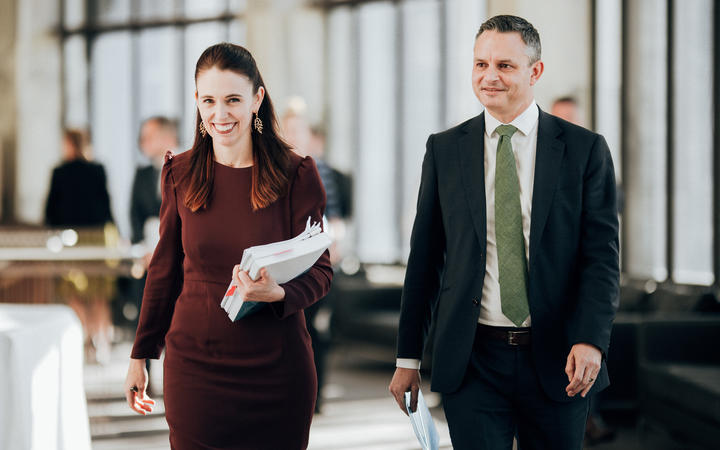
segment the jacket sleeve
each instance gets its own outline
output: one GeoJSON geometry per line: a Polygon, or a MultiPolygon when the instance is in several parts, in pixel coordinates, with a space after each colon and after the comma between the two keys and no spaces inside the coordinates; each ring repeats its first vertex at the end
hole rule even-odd
{"type": "MultiPolygon", "coordinates": [[[[285,291],[285,300],[271,304],[278,318],[285,318],[311,305],[321,299],[328,293],[333,276],[333,271],[330,263],[329,252],[326,250],[312,267],[304,274],[288,282],[281,285],[285,291]]],[[[311,217],[313,221],[322,221],[325,207],[325,192],[314,161],[309,157],[305,157],[298,168],[297,172],[290,189],[291,218],[292,222],[291,230],[293,237],[305,229],[307,218],[311,217]]]]}
{"type": "Polygon", "coordinates": [[[578,302],[571,325],[571,344],[586,343],[594,345],[607,355],[613,319],[619,304],[619,256],[617,200],[613,166],[610,151],[603,137],[599,135],[593,145],[584,174],[581,225],[581,230],[578,302]]]}
{"type": "Polygon", "coordinates": [[[410,250],[401,300],[401,310],[398,333],[397,358],[422,359],[423,347],[431,317],[431,306],[438,293],[445,257],[445,235],[442,221],[433,148],[433,135],[427,140],[427,149],[423,160],[421,180],[418,197],[416,215],[411,235],[410,250]]]}
{"type": "Polygon", "coordinates": [[[178,213],[176,190],[172,167],[173,160],[167,157],[161,174],[162,186],[162,200],[160,212],[160,237],[149,266],[142,304],[140,318],[131,357],[139,359],[146,358],[159,358],[165,343],[165,337],[170,325],[176,301],[181,292],[183,281],[183,265],[184,255],[181,236],[181,219],[178,213]]]}

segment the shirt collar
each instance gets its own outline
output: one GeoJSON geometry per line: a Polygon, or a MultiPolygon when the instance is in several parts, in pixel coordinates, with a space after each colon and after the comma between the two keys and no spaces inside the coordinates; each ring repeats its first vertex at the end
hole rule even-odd
{"type": "MultiPolygon", "coordinates": [[[[529,106],[509,124],[516,127],[525,136],[529,135],[538,120],[539,114],[538,108],[534,99],[529,106]]],[[[486,108],[485,121],[485,129],[488,136],[492,135],[497,127],[503,123],[496,119],[486,108]]]]}

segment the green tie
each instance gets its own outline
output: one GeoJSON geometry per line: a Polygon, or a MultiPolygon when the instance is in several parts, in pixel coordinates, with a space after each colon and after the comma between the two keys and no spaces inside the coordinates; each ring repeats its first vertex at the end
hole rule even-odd
{"type": "Polygon", "coordinates": [[[520,199],[519,182],[516,170],[516,164],[511,143],[511,137],[518,129],[511,125],[500,125],[495,130],[500,136],[497,149],[495,183],[495,226],[498,260],[501,303],[503,314],[519,327],[529,315],[529,310],[527,294],[527,268],[520,199]]]}

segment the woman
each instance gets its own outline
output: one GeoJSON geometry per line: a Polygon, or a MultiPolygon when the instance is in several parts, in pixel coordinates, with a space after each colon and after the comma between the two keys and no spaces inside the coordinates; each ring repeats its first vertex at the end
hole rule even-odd
{"type": "Polygon", "coordinates": [[[52,176],[50,190],[46,202],[45,221],[47,225],[58,227],[62,226],[87,227],[102,227],[108,222],[112,222],[109,197],[106,184],[106,174],[102,165],[89,161],[83,154],[85,139],[84,134],[81,130],[67,129],[63,133],[63,163],[54,169],[52,176]]]}
{"type": "MultiPolygon", "coordinates": [[[[61,227],[84,228],[80,232],[80,244],[89,243],[83,241],[94,241],[93,236],[106,236],[102,228],[113,222],[106,180],[106,174],[102,165],[88,160],[83,151],[86,146],[86,134],[82,131],[74,129],[67,129],[63,131],[62,162],[53,172],[45,210],[45,224],[51,227],[61,227]]],[[[109,300],[113,297],[115,290],[115,282],[113,277],[100,275],[87,275],[83,273],[77,277],[64,277],[58,281],[57,287],[58,295],[74,309],[83,326],[85,338],[85,353],[87,362],[108,363],[111,355],[112,324],[109,300]]],[[[91,242],[95,244],[103,244],[102,237],[99,242],[91,242]]],[[[111,226],[108,230],[115,229],[111,226]]]]}
{"type": "Polygon", "coordinates": [[[222,448],[245,449],[304,449],[307,445],[317,386],[309,336],[305,327],[303,310],[327,293],[333,276],[327,251],[307,273],[280,286],[264,272],[254,283],[238,266],[244,248],[293,237],[304,229],[308,216],[318,222],[324,213],[325,195],[313,159],[297,157],[279,137],[273,107],[252,55],[242,47],[225,43],[210,47],[199,57],[195,73],[197,109],[197,130],[191,151],[166,159],[162,172],[162,205],[160,213],[160,239],[150,264],[140,318],[125,386],[129,406],[141,414],[151,411],[154,402],[145,396],[147,377],[144,366],[145,358],[158,358],[165,344],[163,396],[173,449],[222,448]],[[258,312],[232,323],[220,304],[231,275],[246,300],[269,303],[258,312]]]}

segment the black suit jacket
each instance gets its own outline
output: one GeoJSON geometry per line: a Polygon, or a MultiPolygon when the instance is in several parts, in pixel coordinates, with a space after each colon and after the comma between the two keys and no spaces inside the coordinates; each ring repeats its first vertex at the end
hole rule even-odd
{"type": "MultiPolygon", "coordinates": [[[[610,152],[603,137],[540,111],[531,221],[528,293],[532,324],[532,354],[544,391],[557,401],[569,400],[565,391],[568,381],[564,371],[570,348],[577,343],[590,343],[607,353],[612,323],[618,304],[619,279],[618,230],[614,173],[610,152]]],[[[403,293],[398,342],[398,358],[421,358],[425,336],[432,317],[433,334],[432,390],[446,393],[455,392],[460,386],[469,362],[480,310],[486,261],[486,217],[484,169],[484,114],[480,115],[460,125],[429,137],[423,164],[419,196],[403,293]]],[[[603,357],[602,367],[591,393],[605,388],[609,382],[603,357]]]]}
{"type": "Polygon", "coordinates": [[[112,222],[109,197],[106,184],[106,175],[103,167],[99,164],[82,160],[74,160],[62,164],[53,170],[50,189],[46,203],[45,223],[52,226],[101,226],[108,222],[112,222]]]}
{"type": "Polygon", "coordinates": [[[159,170],[152,165],[143,167],[137,169],[133,183],[131,198],[131,217],[132,235],[131,239],[133,243],[141,242],[144,238],[144,225],[147,219],[151,217],[158,217],[161,203],[161,198],[159,194],[159,170]]]}
{"type": "Polygon", "coordinates": [[[161,201],[159,189],[158,190],[160,171],[151,165],[149,166],[139,167],[135,173],[135,178],[133,184],[132,194],[130,198],[130,224],[132,227],[132,242],[135,243],[142,241],[145,237],[145,221],[151,217],[158,217],[160,214],[160,205],[161,201]]]}

